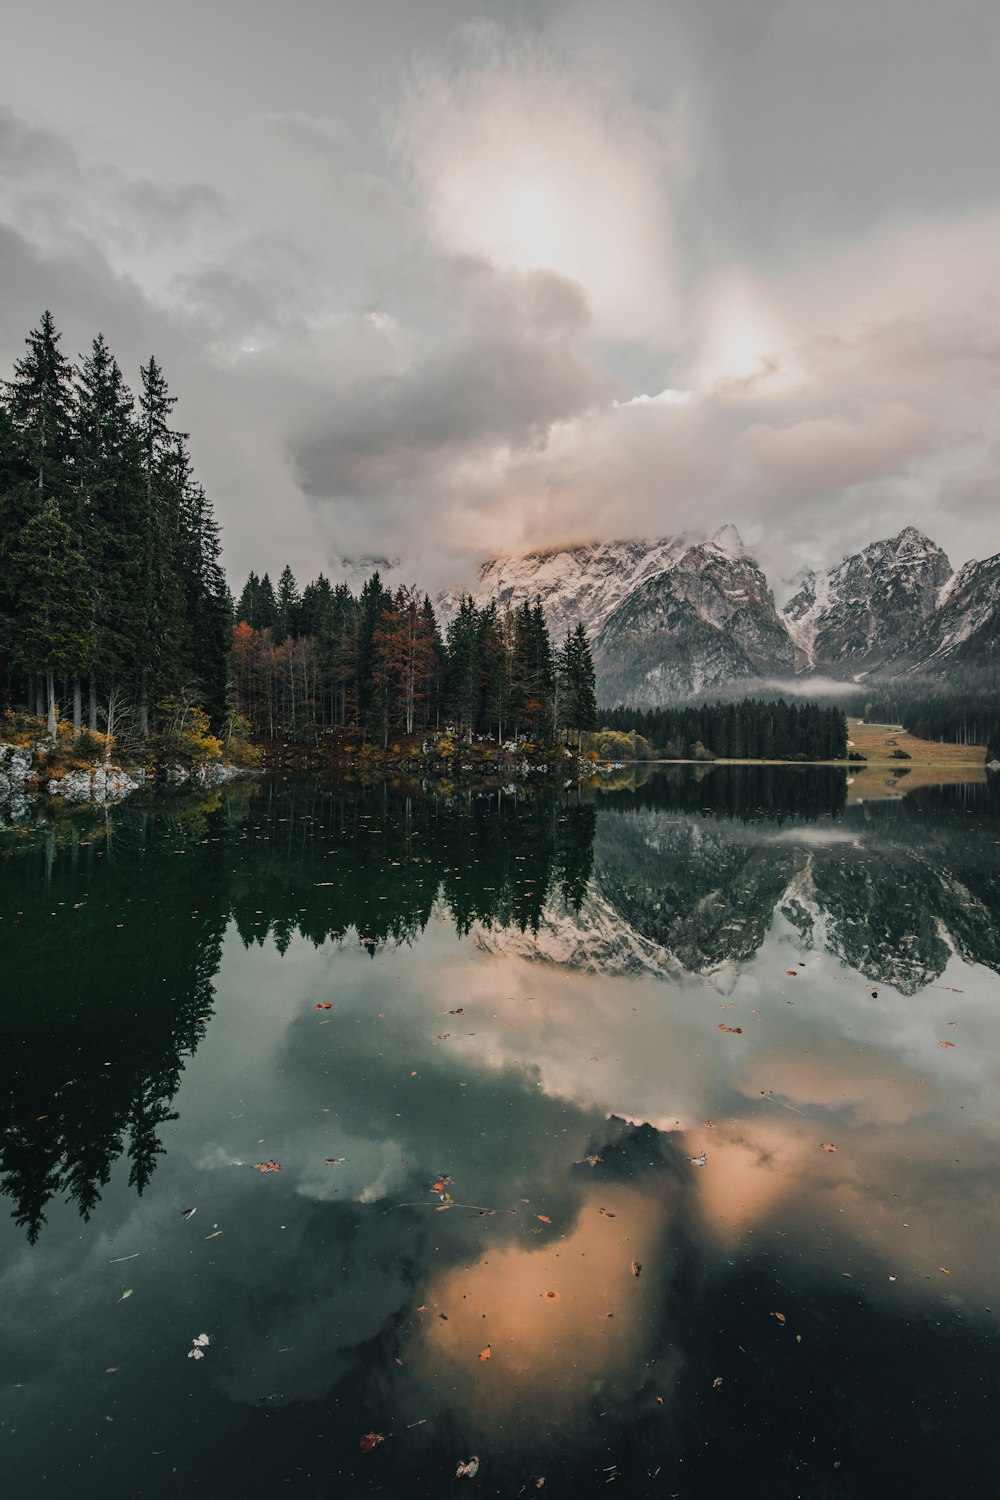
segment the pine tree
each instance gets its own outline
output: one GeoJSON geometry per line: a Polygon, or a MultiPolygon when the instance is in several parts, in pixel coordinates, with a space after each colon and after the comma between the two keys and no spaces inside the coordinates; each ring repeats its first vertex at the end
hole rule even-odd
{"type": "Polygon", "coordinates": [[[76,372],[75,447],[78,515],[86,566],[86,579],[91,598],[90,645],[90,729],[97,729],[97,679],[113,684],[122,678],[136,679],[139,668],[137,646],[144,632],[140,612],[144,538],[140,529],[143,487],[140,441],[134,417],[134,400],[103,337],[99,333],[76,372]]]}
{"type": "Polygon", "coordinates": [[[50,312],[44,311],[38,328],[27,335],[27,354],[14,363],[14,380],[5,383],[8,417],[19,438],[22,456],[30,468],[34,492],[33,501],[25,510],[30,514],[39,512],[47,497],[64,503],[71,484],[73,443],[72,438],[74,403],[71,364],[58,348],[61,337],[50,312]]]}
{"type": "Polygon", "coordinates": [[[290,566],[286,564],[280,576],[277,594],[277,618],[274,635],[276,644],[280,644],[288,637],[298,633],[299,613],[301,601],[295,579],[290,566]]]}
{"type": "Polygon", "coordinates": [[[269,629],[273,631],[277,623],[277,602],[269,574],[265,572],[259,583],[257,603],[258,618],[256,628],[263,630],[269,629]]]}
{"type": "Polygon", "coordinates": [[[236,623],[246,623],[253,629],[259,628],[258,612],[259,608],[258,598],[260,586],[260,580],[251,569],[235,609],[236,623]]]}
{"type": "Polygon", "coordinates": [[[87,664],[90,617],[90,598],[84,583],[84,558],[75,546],[71,528],[63,521],[57,502],[50,496],[23,529],[21,540],[11,559],[11,575],[17,620],[15,655],[25,670],[44,674],[47,722],[50,739],[56,739],[55,675],[81,673],[87,664]]]}

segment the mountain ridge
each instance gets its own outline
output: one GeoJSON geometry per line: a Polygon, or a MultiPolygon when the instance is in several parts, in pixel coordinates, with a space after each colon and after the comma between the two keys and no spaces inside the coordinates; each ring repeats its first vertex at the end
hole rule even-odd
{"type": "MultiPolygon", "coordinates": [[[[1000,642],[1000,556],[967,563],[956,573],[943,549],[914,526],[870,543],[828,569],[801,574],[791,598],[779,610],[767,578],[732,524],[706,538],[691,534],[587,543],[492,557],[480,567],[472,596],[479,607],[493,600],[505,608],[540,599],[555,640],[582,619],[592,643],[600,702],[648,706],[756,684],[799,691],[813,677],[857,684],[902,675],[940,674],[954,661],[969,667],[997,665],[1000,642]]],[[[436,599],[444,623],[453,614],[461,594],[450,590],[436,599]]]]}

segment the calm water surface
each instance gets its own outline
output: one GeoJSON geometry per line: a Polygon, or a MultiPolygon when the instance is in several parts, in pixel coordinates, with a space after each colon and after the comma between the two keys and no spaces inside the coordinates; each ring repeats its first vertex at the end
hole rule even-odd
{"type": "Polygon", "coordinates": [[[0,1468],[11,1496],[439,1496],[452,1492],[458,1462],[480,1459],[469,1493],[705,1497],[996,1495],[1000,1217],[1000,795],[989,786],[921,791],[901,801],[855,804],[838,771],[714,769],[601,793],[446,795],[289,782],[54,813],[0,834],[1,1306],[0,1468]]]}

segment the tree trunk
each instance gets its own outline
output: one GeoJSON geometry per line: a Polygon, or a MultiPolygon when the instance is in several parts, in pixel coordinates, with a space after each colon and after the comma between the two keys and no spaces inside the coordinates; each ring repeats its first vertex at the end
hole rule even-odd
{"type": "Polygon", "coordinates": [[[54,743],[56,739],[56,707],[54,673],[53,669],[49,668],[46,672],[47,718],[47,729],[50,740],[54,743]]]}
{"type": "Polygon", "coordinates": [[[82,688],[80,676],[76,674],[73,681],[73,714],[74,738],[79,740],[82,730],[82,688]]]}
{"type": "Polygon", "coordinates": [[[97,732],[98,724],[97,684],[95,676],[91,672],[89,680],[89,700],[88,727],[91,732],[97,732]]]}

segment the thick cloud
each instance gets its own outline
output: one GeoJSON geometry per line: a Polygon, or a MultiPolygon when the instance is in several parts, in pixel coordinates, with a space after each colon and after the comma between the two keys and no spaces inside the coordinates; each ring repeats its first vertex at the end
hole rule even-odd
{"type": "Polygon", "coordinates": [[[0,82],[16,110],[0,113],[0,361],[7,370],[43,306],[51,305],[73,355],[103,328],[133,381],[151,350],[165,363],[199,471],[218,505],[234,582],[251,566],[309,574],[350,554],[402,556],[424,583],[467,577],[477,554],[508,547],[737,523],[773,571],[836,560],[844,551],[912,522],[943,538],[956,562],[1000,548],[995,498],[1000,467],[1000,315],[994,289],[1000,210],[990,149],[1000,122],[1000,95],[984,85],[1000,24],[988,0],[970,0],[959,21],[928,2],[829,6],[631,1],[613,9],[580,0],[546,0],[514,26],[507,6],[486,4],[474,25],[459,0],[412,0],[298,16],[296,59],[278,56],[264,16],[241,12],[237,68],[221,80],[199,63],[182,100],[169,83],[179,55],[219,44],[221,21],[180,3],[170,29],[122,30],[110,0],[94,0],[86,27],[61,3],[63,52],[52,60],[57,89],[27,92],[15,60],[38,43],[38,18],[23,15],[0,66],[0,82]],[[81,86],[89,61],[97,81],[141,76],[152,107],[140,110],[133,90],[81,86]]]}

